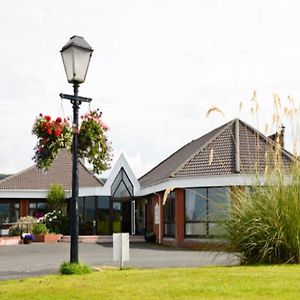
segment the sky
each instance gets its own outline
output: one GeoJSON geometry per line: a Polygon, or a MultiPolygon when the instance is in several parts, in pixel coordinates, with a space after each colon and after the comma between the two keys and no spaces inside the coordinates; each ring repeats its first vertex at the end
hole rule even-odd
{"type": "MultiPolygon", "coordinates": [[[[72,116],[72,105],[66,100],[60,100],[59,93],[73,94],[72,85],[67,82],[59,52],[72,35],[81,35],[93,47],[94,51],[86,79],[78,91],[81,96],[94,98],[90,106],[83,104],[80,109],[81,114],[98,107],[103,113],[103,120],[110,126],[109,137],[112,143],[115,161],[123,152],[137,177],[142,175],[184,145],[234,118],[238,117],[255,127],[264,128],[264,124],[270,122],[273,108],[273,93],[279,95],[284,103],[290,94],[297,102],[300,98],[300,34],[299,1],[228,0],[224,1],[162,0],[85,0],[54,0],[50,1],[30,0],[0,1],[0,35],[2,40],[0,50],[0,104],[0,173],[15,173],[32,165],[33,150],[36,140],[31,131],[36,116],[40,113],[63,117],[72,116]],[[252,116],[251,111],[252,91],[256,91],[259,108],[258,116],[252,116]],[[208,110],[214,106],[218,107],[225,114],[215,113],[207,115],[208,110]],[[239,110],[241,101],[244,109],[239,110]]],[[[291,128],[286,120],[286,135],[290,136],[291,128]]]]}

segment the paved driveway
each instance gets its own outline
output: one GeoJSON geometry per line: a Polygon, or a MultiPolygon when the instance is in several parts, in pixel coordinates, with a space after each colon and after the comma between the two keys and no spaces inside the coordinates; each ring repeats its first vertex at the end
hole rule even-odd
{"type": "MultiPolygon", "coordinates": [[[[58,273],[59,265],[65,261],[69,261],[70,251],[70,247],[69,243],[56,243],[52,244],[40,243],[33,243],[29,245],[0,246],[0,280],[26,277],[30,276],[50,274],[58,273]]],[[[143,243],[132,243],[130,246],[130,261],[125,263],[125,266],[129,266],[139,268],[187,267],[193,267],[209,265],[235,265],[239,263],[238,258],[232,254],[221,252],[202,251],[180,250],[162,246],[143,243]]],[[[79,245],[79,256],[81,261],[91,266],[118,266],[118,263],[113,261],[113,251],[112,244],[91,244],[83,243],[79,245]]]]}

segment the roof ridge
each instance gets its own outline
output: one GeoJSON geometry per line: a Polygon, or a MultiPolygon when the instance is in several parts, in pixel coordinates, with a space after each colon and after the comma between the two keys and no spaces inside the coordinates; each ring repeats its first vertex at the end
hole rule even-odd
{"type": "MultiPolygon", "coordinates": [[[[260,131],[247,123],[245,121],[239,120],[242,124],[251,130],[255,133],[259,135],[259,137],[263,139],[265,142],[269,143],[273,146],[276,146],[276,142],[269,137],[265,135],[260,131]]],[[[279,151],[287,155],[290,159],[294,159],[295,157],[294,155],[282,147],[280,147],[279,151]]]]}
{"type": "MultiPolygon", "coordinates": [[[[231,125],[236,121],[236,118],[232,120],[215,129],[217,132],[205,143],[196,151],[191,155],[182,163],[170,174],[170,177],[174,177],[183,167],[188,162],[199,153],[203,151],[209,144],[219,136],[231,125]]],[[[199,140],[201,138],[200,136],[199,140]]]]}
{"type": "MultiPolygon", "coordinates": [[[[209,134],[213,131],[215,131],[220,128],[227,125],[227,123],[226,123],[206,133],[200,137],[194,140],[193,140],[179,148],[179,149],[167,157],[157,165],[155,166],[146,173],[140,177],[139,176],[138,181],[142,180],[145,177],[150,173],[156,169],[164,163],[169,159],[180,151],[184,148],[191,144],[192,143],[200,139],[209,134]]],[[[171,173],[172,174],[174,171],[171,173]]]]}

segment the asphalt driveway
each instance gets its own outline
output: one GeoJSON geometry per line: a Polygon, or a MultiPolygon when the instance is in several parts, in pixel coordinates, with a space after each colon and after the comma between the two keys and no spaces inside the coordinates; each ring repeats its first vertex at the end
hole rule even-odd
{"type": "MultiPolygon", "coordinates": [[[[55,243],[51,244],[43,243],[33,243],[29,245],[22,245],[0,246],[0,280],[20,278],[24,277],[58,273],[59,266],[65,261],[69,261],[70,251],[70,247],[69,243],[55,243]]],[[[186,267],[194,267],[212,265],[235,265],[239,264],[239,258],[233,254],[223,252],[203,251],[179,250],[168,247],[144,243],[132,243],[130,246],[130,261],[125,263],[125,266],[140,268],[186,267]]],[[[79,243],[79,256],[81,261],[91,266],[96,267],[118,266],[118,262],[113,262],[113,251],[112,244],[108,243],[102,244],[95,244],[79,243]]]]}

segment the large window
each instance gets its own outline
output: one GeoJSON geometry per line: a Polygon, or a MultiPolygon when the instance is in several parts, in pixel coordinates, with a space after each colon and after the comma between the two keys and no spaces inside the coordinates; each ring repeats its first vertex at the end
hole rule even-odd
{"type": "Polygon", "coordinates": [[[110,230],[109,229],[109,206],[110,204],[109,197],[103,197],[98,196],[98,197],[91,196],[89,197],[79,197],[78,202],[79,223],[79,228],[80,234],[86,235],[101,234],[109,234],[110,230]]]}
{"type": "Polygon", "coordinates": [[[11,223],[13,223],[17,221],[19,217],[19,201],[15,201],[13,200],[11,201],[0,201],[0,224],[11,223]]]}
{"type": "Polygon", "coordinates": [[[134,192],[133,190],[134,188],[127,174],[123,168],[122,167],[115,179],[111,187],[111,195],[115,198],[127,198],[132,197],[134,192]]]}
{"type": "Polygon", "coordinates": [[[196,237],[223,236],[225,232],[223,221],[230,217],[230,208],[231,206],[230,187],[215,187],[213,188],[202,188],[186,189],[185,194],[185,236],[196,237]]]}
{"type": "Polygon", "coordinates": [[[107,235],[110,234],[109,223],[110,216],[109,211],[109,206],[110,204],[109,197],[97,197],[96,203],[97,225],[97,234],[103,235],[107,235]]]}
{"type": "Polygon", "coordinates": [[[164,235],[167,237],[174,237],[175,235],[175,192],[170,192],[172,193],[169,193],[168,197],[164,206],[164,213],[163,211],[164,219],[164,235]]]}

